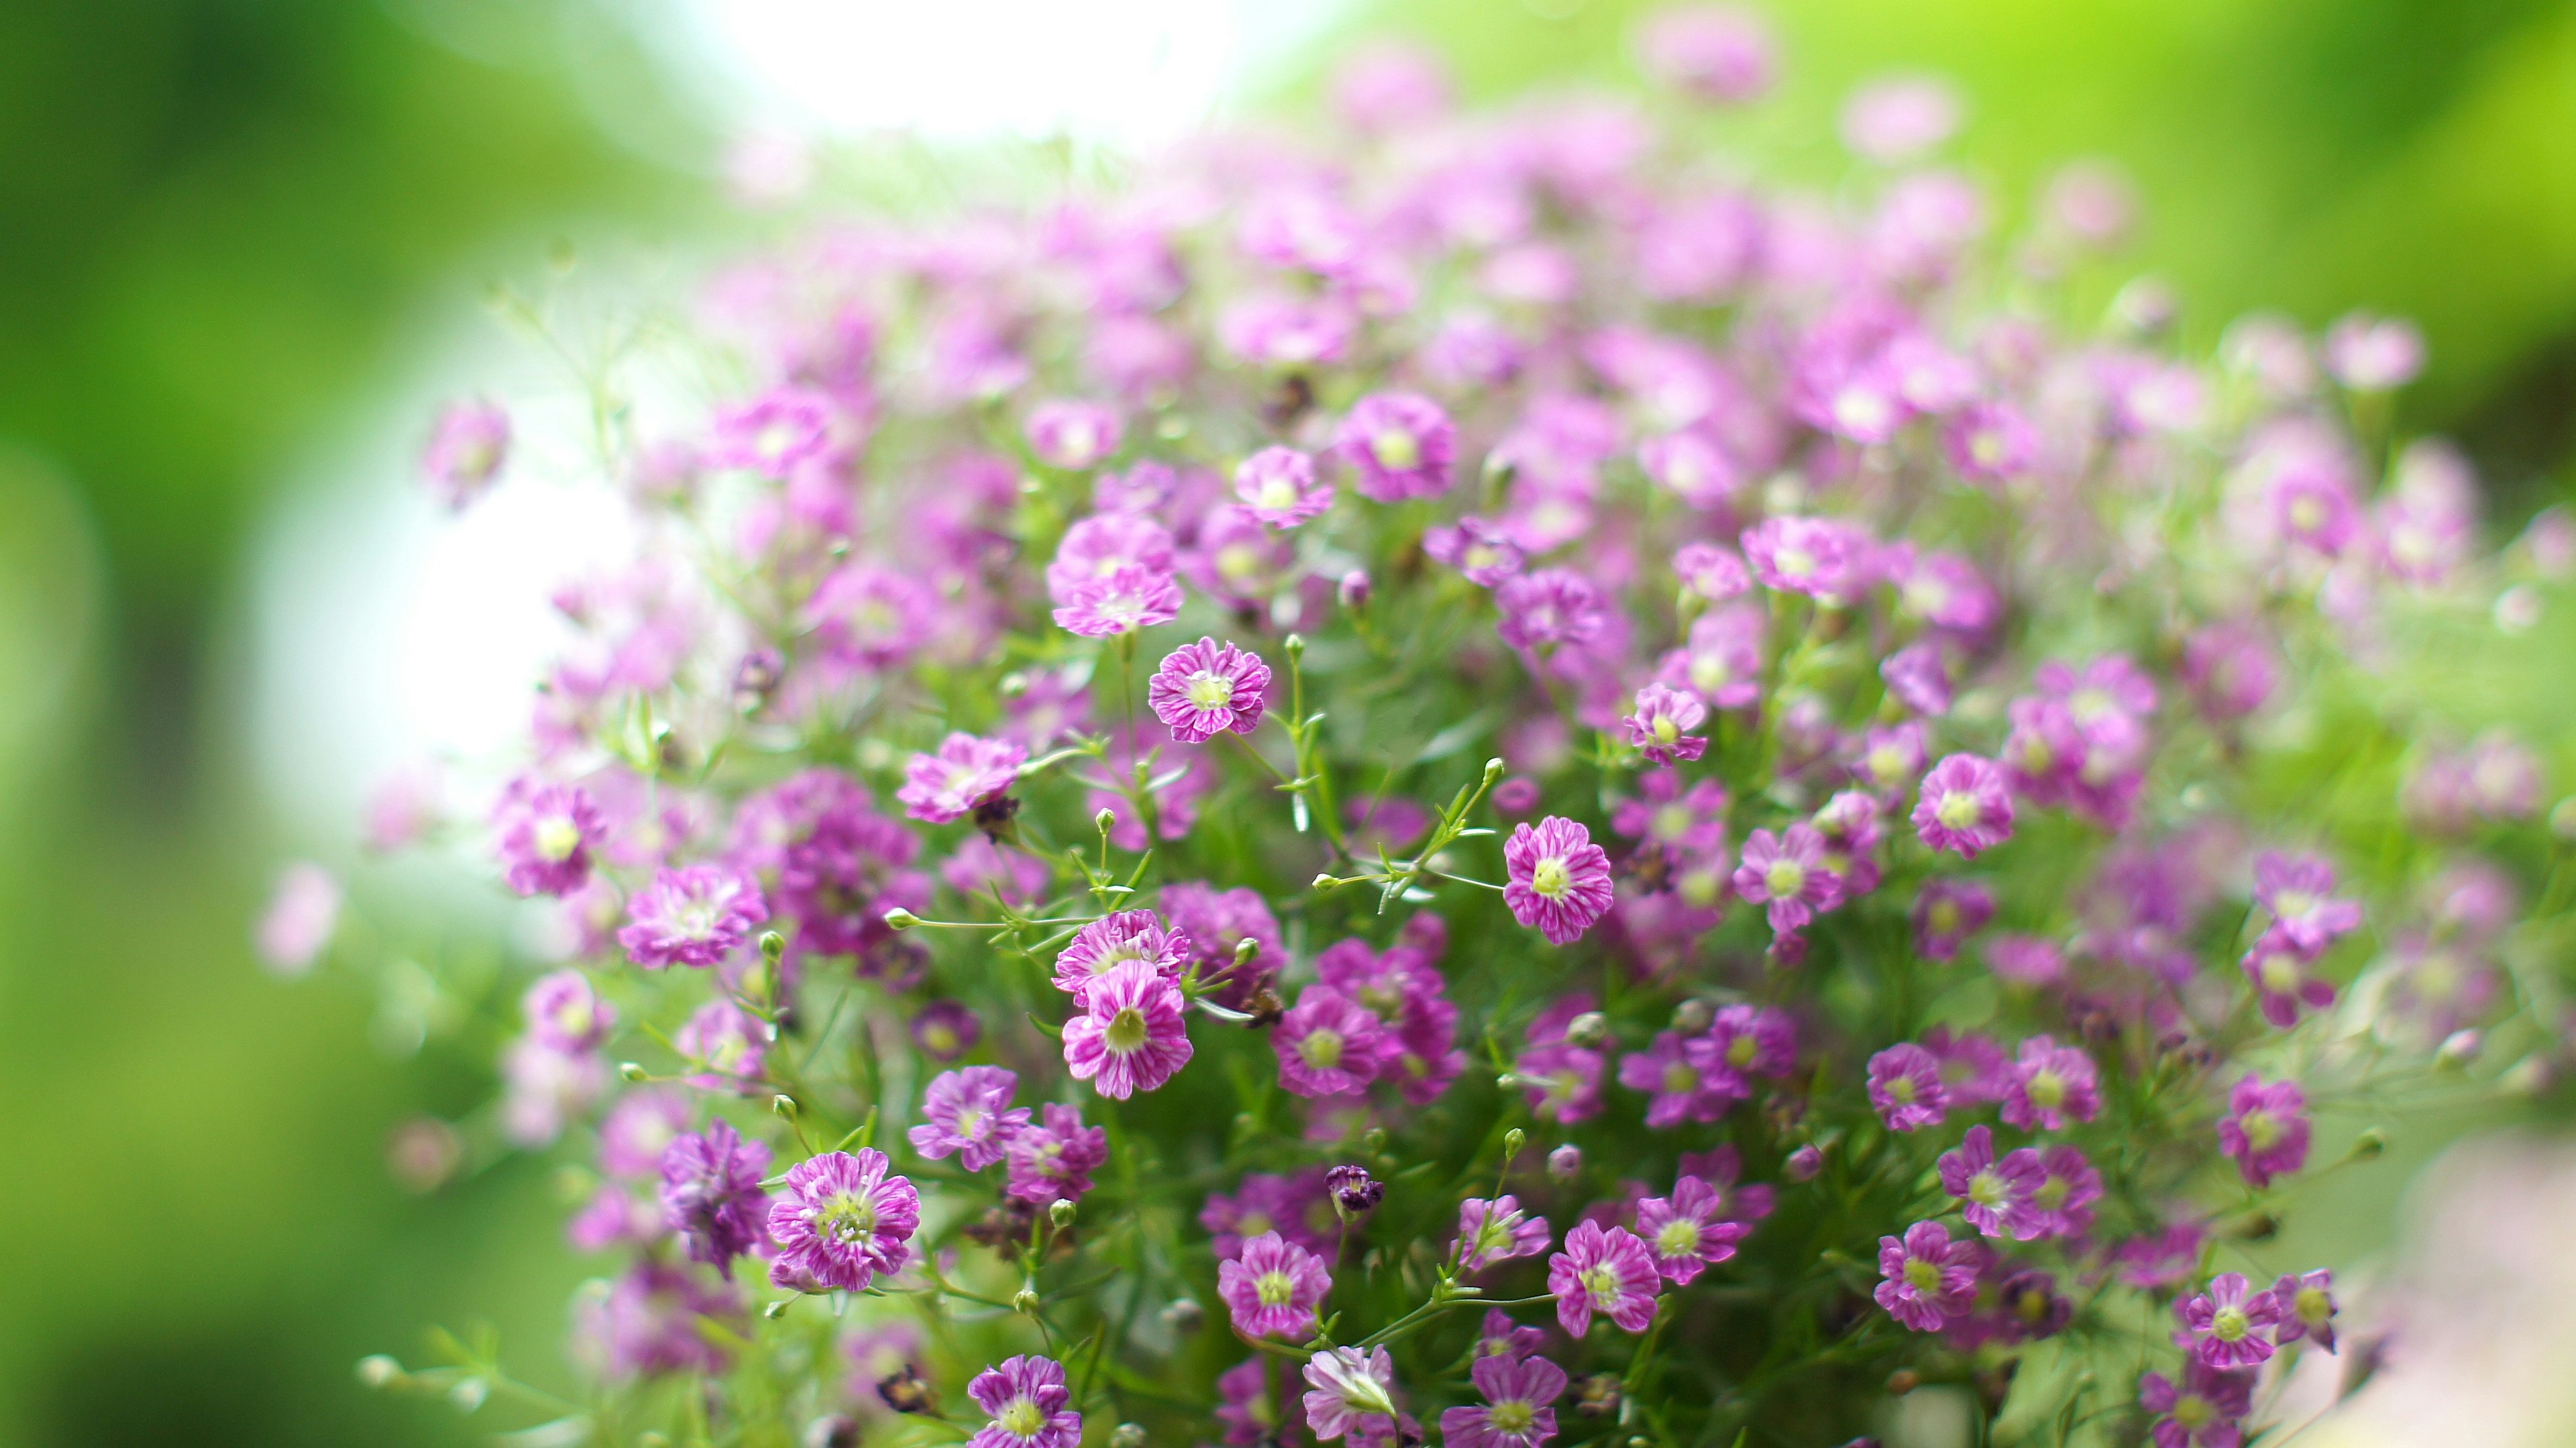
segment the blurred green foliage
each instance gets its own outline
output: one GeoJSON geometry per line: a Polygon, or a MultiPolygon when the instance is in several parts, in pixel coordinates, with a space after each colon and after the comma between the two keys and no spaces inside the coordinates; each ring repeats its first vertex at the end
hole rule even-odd
{"type": "MultiPolygon", "coordinates": [[[[21,0],[0,9],[0,941],[0,1152],[15,1168],[0,1215],[0,1444],[470,1442],[471,1422],[359,1392],[348,1369],[361,1352],[411,1349],[423,1323],[492,1314],[548,1359],[573,1277],[541,1167],[509,1162],[432,1199],[407,1197],[382,1168],[385,1131],[412,1111],[462,1108],[476,1088],[431,1064],[398,1069],[366,1048],[368,1003],[329,987],[282,990],[250,965],[245,931],[269,876],[270,838],[244,781],[229,704],[227,608],[247,531],[295,457],[395,376],[422,323],[476,270],[525,271],[548,231],[588,218],[672,219],[699,188],[611,142],[585,96],[602,92],[684,138],[691,124],[633,51],[577,0],[416,0],[401,11],[353,0],[21,0]]],[[[2486,468],[2508,521],[2558,492],[2576,416],[2576,5],[2539,0],[1800,0],[1776,5],[1789,83],[1766,133],[1804,138],[1786,160],[1826,173],[1830,109],[1854,80],[1896,66],[1953,74],[1975,103],[1963,155],[2009,199],[2073,156],[2111,156],[2140,183],[2150,218],[2135,260],[2180,284],[2196,336],[2261,303],[2319,322],[2357,304],[2420,317],[2435,354],[2406,422],[2458,432],[2486,468]]],[[[1625,83],[1633,0],[1383,0],[1355,23],[1437,39],[1480,97],[1563,77],[1625,83]]],[[[2448,698],[2487,698],[2534,723],[2565,716],[2538,644],[2457,652],[2448,698]]],[[[2340,1227],[2357,1244],[2385,1232],[2400,1171],[2376,1172],[2340,1227]]]]}

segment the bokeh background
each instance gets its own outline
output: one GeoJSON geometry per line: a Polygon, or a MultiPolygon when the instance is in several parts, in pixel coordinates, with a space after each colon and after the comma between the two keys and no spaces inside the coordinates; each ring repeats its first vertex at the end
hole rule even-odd
{"type": "MultiPolygon", "coordinates": [[[[989,130],[1149,145],[1227,110],[1295,107],[1351,35],[1393,31],[1442,49],[1474,98],[1560,81],[1630,86],[1629,0],[961,0],[935,7],[844,0],[16,0],[0,9],[0,1162],[0,1445],[486,1442],[494,1424],[363,1392],[349,1370],[364,1352],[414,1353],[424,1324],[490,1320],[527,1377],[553,1381],[575,1262],[543,1166],[504,1158],[423,1195],[387,1169],[388,1136],[405,1120],[463,1110],[486,1086],[345,979],[282,984],[254,965],[247,932],[285,855],[347,856],[355,825],[334,813],[368,747],[324,747],[369,725],[299,649],[390,650],[397,640],[298,624],[297,610],[371,621],[332,593],[428,524],[406,481],[432,396],[507,372],[513,344],[481,300],[605,245],[700,254],[765,224],[736,197],[746,155],[794,181],[797,138],[910,130],[954,146],[989,130]]],[[[2404,425],[2458,437],[2481,469],[2498,538],[2576,482],[2576,3],[2523,0],[1775,0],[1790,80],[1770,112],[1783,166],[1831,174],[1830,110],[1853,81],[1896,67],[1948,73],[1974,100],[1961,158],[2009,207],[2068,159],[2108,157],[2136,180],[2148,218],[2127,266],[2174,282],[2195,338],[2258,303],[2319,323],[2357,305],[2414,316],[2431,339],[2432,372],[2404,401],[2404,425]]],[[[2364,1260],[2399,1234],[2408,1180],[2462,1133],[2550,1124],[2538,1107],[2430,1124],[2369,1172],[2343,1173],[2297,1230],[2338,1260],[2364,1260]]],[[[2576,670],[2495,668],[2472,652],[2450,682],[2538,744],[2564,737],[2576,670]]],[[[2535,1193],[2574,1176],[2477,1158],[2535,1193]]],[[[444,636],[477,658],[472,616],[444,636]]]]}

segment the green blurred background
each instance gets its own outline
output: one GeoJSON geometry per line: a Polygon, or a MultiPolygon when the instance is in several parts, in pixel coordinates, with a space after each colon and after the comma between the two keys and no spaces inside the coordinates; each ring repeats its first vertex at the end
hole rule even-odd
{"type": "MultiPolygon", "coordinates": [[[[13,0],[0,22],[0,1161],[0,1445],[463,1443],[498,1426],[362,1392],[349,1368],[366,1351],[414,1352],[424,1323],[490,1315],[528,1376],[551,1381],[576,1262],[558,1247],[559,1212],[542,1166],[511,1161],[426,1198],[405,1193],[383,1166],[386,1132],[410,1114],[462,1111],[485,1085],[437,1055],[397,1061],[368,1046],[369,1001],[347,984],[280,985],[252,964],[246,937],[281,853],[328,844],[285,838],[247,768],[245,603],[255,531],[317,452],[415,373],[426,339],[452,334],[485,277],[530,274],[557,233],[705,234],[722,120],[637,39],[637,18],[577,0],[13,0]]],[[[2194,337],[2259,303],[2317,322],[2360,304],[2419,318],[2435,358],[2406,422],[2460,436],[2485,473],[2498,536],[2567,490],[2576,405],[2576,4],[2505,0],[1806,0],[1774,5],[1790,69],[1777,126],[1825,156],[1832,104],[1855,79],[1895,66],[1947,71],[1974,97],[1964,156],[2009,202],[2068,158],[2112,157],[2140,184],[2148,220],[2133,260],[2179,284],[2194,337]]],[[[1592,0],[1397,0],[1339,9],[1338,30],[1392,29],[1440,44],[1477,96],[1568,75],[1625,85],[1628,3],[1592,0]]],[[[2386,1236],[2406,1168],[2440,1143],[2427,1131],[2342,1198],[2335,1218],[2349,1248],[2386,1236]]],[[[2545,744],[2552,697],[2517,699],[2545,744]]]]}

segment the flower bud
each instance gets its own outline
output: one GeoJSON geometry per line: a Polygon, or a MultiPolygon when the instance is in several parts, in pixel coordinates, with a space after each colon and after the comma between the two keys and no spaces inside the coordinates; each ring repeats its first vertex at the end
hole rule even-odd
{"type": "Polygon", "coordinates": [[[474,1414],[489,1398],[489,1382],[478,1375],[457,1380],[446,1394],[450,1402],[461,1414],[474,1414]]]}
{"type": "Polygon", "coordinates": [[[2528,632],[2540,623],[2545,610],[2545,601],[2537,589],[2527,584],[2508,588],[2499,595],[2493,607],[2493,621],[2499,631],[2508,635],[2520,635],[2528,632]]]}
{"type": "Polygon", "coordinates": [[[1031,1287],[1023,1287],[1013,1296],[1012,1305],[1014,1311],[1027,1316],[1035,1316],[1041,1305],[1040,1295],[1031,1287]]]}
{"type": "Polygon", "coordinates": [[[2502,1073],[2498,1080],[2498,1088],[2507,1094],[2528,1099],[2542,1095],[2555,1084],[2556,1070],[2545,1053],[2534,1053],[2516,1062],[2502,1073]]]}
{"type": "Polygon", "coordinates": [[[620,1076],[629,1083],[642,1083],[651,1080],[650,1073],[641,1063],[629,1061],[620,1063],[617,1069],[620,1076]]]}
{"type": "Polygon", "coordinates": [[[1595,1049],[1609,1038],[1609,1026],[1605,1015],[1597,1011],[1588,1011],[1575,1016],[1565,1029],[1565,1040],[1573,1045],[1595,1049]]]}
{"type": "Polygon", "coordinates": [[[881,918],[888,927],[896,931],[905,931],[919,924],[919,917],[903,907],[895,906],[883,911],[881,918]]]}
{"type": "Polygon", "coordinates": [[[1503,1143],[1505,1157],[1507,1161],[1517,1156],[1526,1142],[1526,1133],[1520,1128],[1514,1127],[1506,1131],[1503,1143]]]}
{"type": "Polygon", "coordinates": [[[1801,1147],[1791,1154],[1784,1164],[1784,1175],[1793,1181],[1803,1182],[1812,1180],[1822,1172],[1825,1162],[1824,1154],[1821,1148],[1811,1143],[1801,1147]]]}
{"type": "Polygon", "coordinates": [[[1886,1382],[1886,1389],[1891,1396],[1903,1396],[1909,1394],[1921,1385],[1920,1373],[1910,1368],[1900,1368],[1891,1373],[1886,1382]]]}
{"type": "Polygon", "coordinates": [[[1622,1381],[1616,1374],[1600,1373],[1583,1379],[1577,1384],[1577,1411],[1590,1418],[1608,1416],[1619,1411],[1622,1399],[1622,1381]]]}
{"type": "Polygon", "coordinates": [[[1579,1147],[1569,1143],[1557,1147],[1550,1152],[1546,1161],[1546,1169],[1549,1176],[1560,1183],[1570,1183],[1579,1176],[1583,1165],[1583,1155],[1579,1147]]]}
{"type": "Polygon", "coordinates": [[[906,1364],[896,1372],[885,1377],[876,1384],[877,1394],[894,1412],[909,1415],[936,1413],[937,1395],[931,1384],[924,1380],[912,1365],[906,1364]]]}
{"type": "Polygon", "coordinates": [[[1049,1222],[1055,1230],[1061,1231],[1069,1227],[1076,1219],[1077,1209],[1075,1202],[1069,1199],[1059,1198],[1049,1206],[1049,1222]]]}
{"type": "Polygon", "coordinates": [[[773,1095],[770,1105],[774,1113],[784,1119],[793,1120],[798,1112],[798,1105],[792,1097],[784,1094],[773,1095]]]}
{"type": "Polygon", "coordinates": [[[1188,1335],[1196,1332],[1204,1325],[1205,1309],[1196,1299],[1184,1297],[1175,1299],[1162,1309],[1160,1317],[1167,1329],[1179,1335],[1188,1335]]]}
{"type": "Polygon", "coordinates": [[[1367,572],[1359,569],[1352,569],[1343,574],[1337,586],[1337,598],[1343,608],[1355,611],[1367,608],[1372,592],[1372,582],[1367,572]]]}
{"type": "Polygon", "coordinates": [[[2455,1070],[2464,1068],[2478,1059],[2483,1050],[2483,1033],[2472,1028],[2455,1031],[2442,1042],[2436,1053],[2435,1062],[2437,1068],[2455,1070]]]}
{"type": "Polygon", "coordinates": [[[1110,1448],[1142,1448],[1147,1440],[1147,1431],[1141,1424],[1127,1422],[1117,1425],[1110,1438],[1110,1448]]]}
{"type": "Polygon", "coordinates": [[[2355,1139],[2349,1153],[2350,1158],[2357,1161],[2373,1160],[2384,1154],[2387,1147],[2387,1136],[2381,1128],[2375,1126],[2364,1129],[2355,1139]]]}
{"type": "Polygon", "coordinates": [[[1111,808],[1103,807],[1094,815],[1094,821],[1097,832],[1106,837],[1115,826],[1118,820],[1116,812],[1111,808]]]}
{"type": "Polygon", "coordinates": [[[362,1358],[356,1365],[356,1374],[361,1384],[374,1389],[385,1389],[403,1381],[405,1373],[399,1362],[389,1355],[375,1354],[362,1358]]]}
{"type": "Polygon", "coordinates": [[[1696,997],[1686,999],[1677,1005],[1671,1023],[1673,1030],[1687,1037],[1701,1034],[1707,1031],[1713,1023],[1714,1009],[1708,1001],[1696,997]]]}
{"type": "Polygon", "coordinates": [[[1337,1215],[1345,1222],[1370,1212],[1383,1200],[1386,1185],[1375,1180],[1365,1168],[1357,1165],[1344,1164],[1333,1167],[1326,1173],[1326,1184],[1337,1215]]]}

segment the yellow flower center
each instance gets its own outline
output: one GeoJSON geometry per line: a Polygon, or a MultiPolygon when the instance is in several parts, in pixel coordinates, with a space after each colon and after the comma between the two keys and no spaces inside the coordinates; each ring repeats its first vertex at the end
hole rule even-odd
{"type": "Polygon", "coordinates": [[[1533,867],[1529,887],[1540,896],[1553,900],[1562,898],[1571,887],[1571,872],[1563,857],[1549,857],[1539,860],[1533,867]]]}
{"type": "Polygon", "coordinates": [[[1118,1011],[1103,1032],[1103,1042],[1109,1051],[1120,1054],[1128,1054],[1138,1051],[1146,1044],[1150,1033],[1145,1019],[1141,1011],[1131,1006],[1118,1011]]]}
{"type": "Polygon", "coordinates": [[[1395,471],[1404,471],[1419,467],[1421,460],[1420,442],[1412,433],[1399,429],[1390,429],[1376,434],[1371,440],[1371,451],[1382,468],[1395,471]]]}

